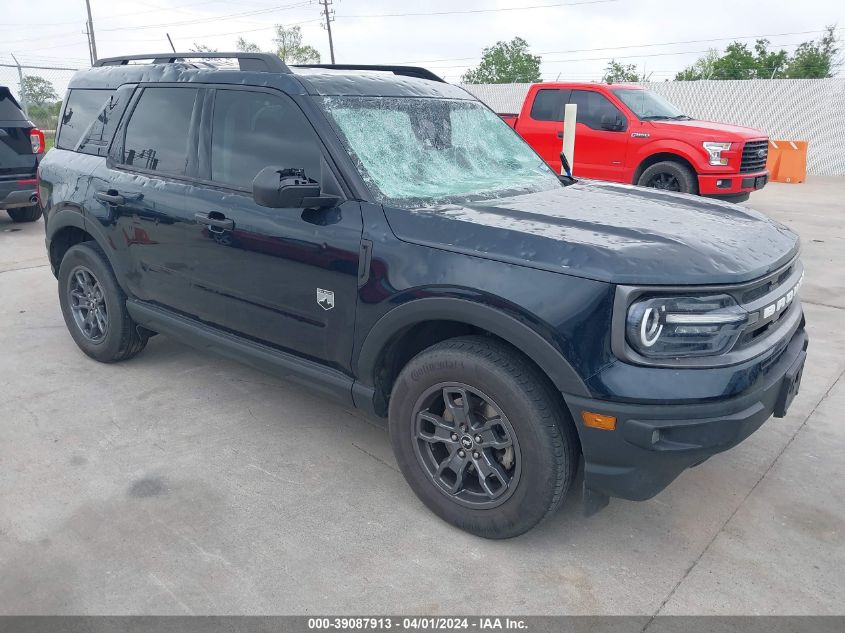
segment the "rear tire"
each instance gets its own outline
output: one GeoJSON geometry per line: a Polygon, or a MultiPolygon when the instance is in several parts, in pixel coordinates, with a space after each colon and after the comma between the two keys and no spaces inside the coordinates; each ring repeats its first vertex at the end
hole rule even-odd
{"type": "Polygon", "coordinates": [[[399,466],[415,494],[436,514],[449,523],[478,536],[497,539],[513,537],[530,530],[559,507],[576,473],[579,446],[574,424],[545,376],[519,352],[499,341],[473,336],[447,340],[422,351],[403,368],[394,385],[389,408],[390,437],[399,466]],[[467,419],[466,429],[461,427],[461,419],[467,419]]]}
{"type": "Polygon", "coordinates": [[[638,186],[649,187],[669,191],[692,194],[698,194],[698,184],[696,174],[686,166],[676,161],[660,161],[644,170],[637,182],[638,186]]]}
{"type": "Polygon", "coordinates": [[[58,279],[60,305],[68,329],[73,339],[84,353],[98,361],[108,363],[126,360],[138,354],[146,346],[148,335],[139,333],[137,324],[131,319],[126,308],[126,295],[120,287],[104,252],[96,242],[89,241],[72,246],[66,253],[60,263],[58,279]]]}
{"type": "Polygon", "coordinates": [[[29,222],[33,222],[39,219],[42,215],[42,210],[38,204],[27,207],[23,207],[8,209],[7,212],[13,222],[20,223],[29,222]]]}

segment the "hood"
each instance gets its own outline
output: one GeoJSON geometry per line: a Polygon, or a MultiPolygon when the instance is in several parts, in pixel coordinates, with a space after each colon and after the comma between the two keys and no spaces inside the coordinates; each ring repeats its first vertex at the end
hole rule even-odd
{"type": "Polygon", "coordinates": [[[718,141],[723,140],[728,141],[760,139],[767,139],[768,135],[754,128],[701,120],[659,120],[650,122],[658,128],[666,126],[681,127],[700,134],[710,140],[718,141]]]}
{"type": "Polygon", "coordinates": [[[399,240],[611,283],[650,285],[698,285],[742,283],[759,277],[790,261],[798,253],[799,237],[783,225],[754,210],[715,200],[617,184],[582,181],[572,186],[531,194],[467,204],[417,209],[384,208],[390,226],[399,240]]]}

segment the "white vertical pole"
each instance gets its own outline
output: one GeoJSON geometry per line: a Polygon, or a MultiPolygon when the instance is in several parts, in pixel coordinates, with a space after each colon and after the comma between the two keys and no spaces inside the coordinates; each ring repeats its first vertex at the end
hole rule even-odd
{"type": "Polygon", "coordinates": [[[28,106],[24,82],[24,77],[22,72],[22,68],[16,57],[12,54],[13,59],[17,68],[19,79],[20,90],[19,90],[21,105],[25,116],[29,117],[28,110],[28,106]]]}
{"type": "MultiPolygon", "coordinates": [[[[574,173],[574,153],[577,115],[577,104],[565,104],[565,111],[564,118],[565,122],[563,136],[562,152],[567,160],[573,173],[574,173]]],[[[566,175],[564,172],[562,165],[562,175],[566,175]]]]}
{"type": "Polygon", "coordinates": [[[88,20],[88,31],[92,61],[92,65],[96,63],[98,59],[94,31],[91,9],[90,4],[90,0],[85,0],[88,20]]]}

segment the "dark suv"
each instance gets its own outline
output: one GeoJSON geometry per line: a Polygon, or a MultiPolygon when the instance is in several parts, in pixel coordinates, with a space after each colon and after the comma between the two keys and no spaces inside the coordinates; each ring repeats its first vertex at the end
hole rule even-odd
{"type": "Polygon", "coordinates": [[[268,54],[185,54],[107,59],[72,78],[56,146],[41,163],[40,182],[50,263],[59,281],[59,300],[70,333],[84,353],[102,362],[122,361],[139,353],[152,333],[162,333],[292,379],[387,419],[397,462],[417,496],[443,519],[483,537],[509,537],[525,532],[558,507],[570,487],[583,454],[585,508],[592,514],[614,496],[638,500],[656,495],[685,469],[740,442],[772,415],[783,416],[798,388],[808,342],[798,292],[803,275],[797,235],[758,212],[722,202],[617,184],[562,181],[505,123],[468,93],[419,68],[343,66],[289,67],[268,54]]]}
{"type": "Polygon", "coordinates": [[[45,149],[45,136],[28,119],[7,87],[0,85],[0,210],[5,209],[14,222],[32,222],[41,217],[41,210],[37,203],[36,190],[36,169],[45,149]]]}

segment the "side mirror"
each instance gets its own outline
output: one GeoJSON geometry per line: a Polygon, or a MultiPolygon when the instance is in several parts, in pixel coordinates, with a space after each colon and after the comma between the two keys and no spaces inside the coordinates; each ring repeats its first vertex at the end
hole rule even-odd
{"type": "Polygon", "coordinates": [[[625,121],[618,114],[606,114],[608,113],[602,115],[600,125],[603,130],[614,131],[621,131],[625,129],[625,121]]]}
{"type": "Polygon", "coordinates": [[[336,196],[323,196],[320,192],[320,185],[315,181],[307,177],[303,169],[291,169],[272,166],[262,169],[253,180],[253,198],[258,205],[270,208],[322,208],[335,206],[338,200],[336,196]]]}

